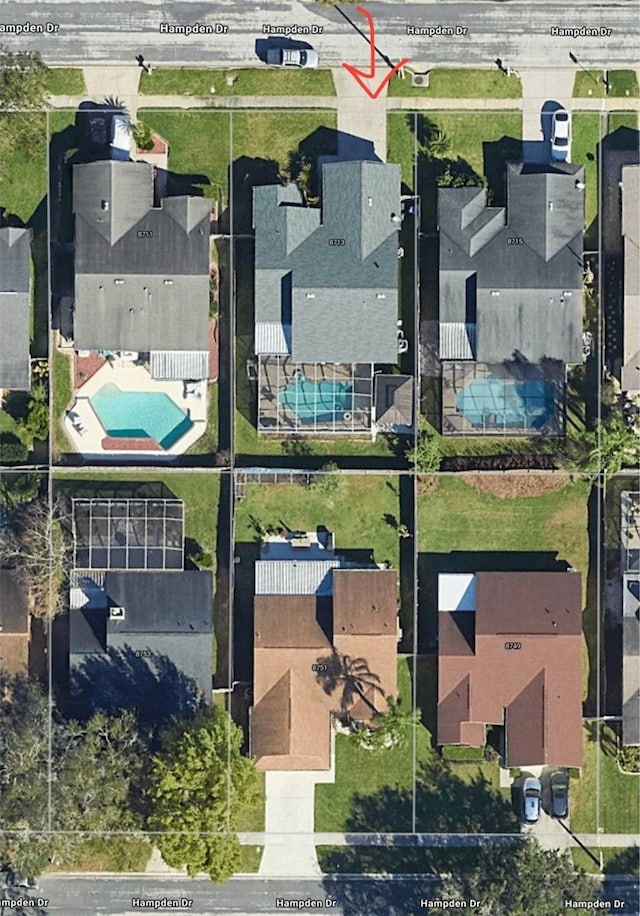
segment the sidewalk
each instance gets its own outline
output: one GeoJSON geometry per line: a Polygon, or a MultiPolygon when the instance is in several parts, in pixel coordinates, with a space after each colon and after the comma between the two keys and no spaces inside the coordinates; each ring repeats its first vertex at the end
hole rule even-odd
{"type": "MultiPolygon", "coordinates": [[[[172,95],[128,95],[123,98],[136,110],[142,108],[181,109],[325,109],[338,110],[338,124],[340,129],[340,107],[342,103],[342,116],[348,126],[362,128],[365,132],[364,136],[375,133],[377,142],[381,142],[379,110],[367,108],[366,102],[374,106],[381,100],[371,101],[362,92],[363,100],[360,108],[344,99],[333,96],[296,96],[294,105],[290,96],[221,96],[203,97],[172,95]]],[[[453,99],[409,97],[386,97],[378,107],[388,111],[401,110],[469,110],[484,111],[525,109],[525,99],[453,99]]],[[[571,109],[588,111],[619,110],[637,111],[640,105],[640,99],[627,97],[608,97],[603,99],[593,98],[572,99],[571,109]]],[[[77,108],[81,102],[92,101],[101,102],[105,96],[105,92],[78,96],[49,96],[49,104],[54,108],[77,108]]]]}

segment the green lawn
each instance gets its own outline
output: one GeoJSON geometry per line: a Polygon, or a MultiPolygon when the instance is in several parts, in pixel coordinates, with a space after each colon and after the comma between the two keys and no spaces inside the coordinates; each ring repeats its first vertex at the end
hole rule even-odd
{"type": "Polygon", "coordinates": [[[230,148],[230,116],[228,112],[216,111],[197,111],[183,112],[152,110],[138,111],[138,117],[169,142],[169,168],[172,175],[169,190],[173,193],[201,193],[210,198],[221,199],[224,204],[228,199],[230,148]]]}
{"type": "Polygon", "coordinates": [[[53,430],[53,453],[54,461],[65,454],[74,453],[74,450],[70,443],[62,425],[65,412],[70,405],[73,396],[72,377],[72,361],[71,354],[55,348],[53,352],[51,364],[51,381],[53,388],[53,416],[52,420],[53,430]]]}
{"type": "Polygon", "coordinates": [[[537,496],[517,496],[505,498],[479,490],[472,485],[467,475],[439,477],[434,489],[423,492],[418,501],[418,545],[421,552],[440,553],[478,551],[547,551],[555,554],[585,575],[588,565],[587,503],[591,485],[583,481],[568,483],[560,489],[537,496]]]}
{"type": "Polygon", "coordinates": [[[209,398],[207,416],[207,426],[204,434],[186,453],[190,455],[215,455],[217,451],[218,439],[218,417],[219,389],[217,383],[211,383],[208,388],[208,396],[209,398]]]}
{"type": "MultiPolygon", "coordinates": [[[[239,832],[263,832],[265,827],[265,773],[257,770],[258,784],[258,792],[256,800],[253,805],[245,805],[240,809],[231,812],[233,829],[239,832]]],[[[254,847],[247,847],[251,849],[254,847]]]]}
{"type": "Polygon", "coordinates": [[[437,69],[429,72],[429,86],[413,86],[410,74],[404,79],[393,77],[388,90],[388,96],[447,98],[522,98],[522,89],[520,80],[514,76],[508,77],[497,69],[493,70],[471,69],[462,68],[458,69],[437,69]]]}
{"type": "Polygon", "coordinates": [[[385,518],[397,519],[399,514],[398,477],[391,475],[339,475],[336,493],[331,493],[316,485],[304,488],[297,484],[247,484],[244,498],[237,504],[235,524],[236,542],[257,542],[256,522],[261,523],[264,528],[286,526],[291,530],[313,530],[322,524],[334,533],[336,548],[372,552],[376,562],[381,563],[387,560],[397,569],[399,560],[399,539],[397,531],[385,518]]]}
{"type": "Polygon", "coordinates": [[[414,113],[400,112],[390,112],[387,117],[387,161],[401,164],[402,171],[402,180],[407,187],[413,190],[415,184],[414,167],[415,158],[417,153],[416,144],[415,126],[418,115],[414,113]]]}
{"type": "Polygon", "coordinates": [[[222,70],[181,68],[169,69],[154,68],[151,75],[142,72],[140,83],[140,93],[153,95],[230,96],[246,95],[265,96],[302,96],[306,95],[335,96],[335,88],[330,70],[268,70],[257,67],[249,69],[222,70]],[[227,76],[236,76],[232,86],[227,85],[227,76]],[[216,93],[210,92],[213,87],[216,93]]]}
{"type": "MultiPolygon", "coordinates": [[[[358,816],[357,812],[363,798],[376,796],[387,786],[405,793],[407,803],[413,794],[413,740],[409,734],[406,747],[387,749],[379,753],[374,753],[361,749],[346,735],[335,735],[335,760],[336,780],[334,784],[321,784],[316,787],[315,800],[315,830],[320,832],[339,831],[357,829],[375,831],[380,829],[408,832],[412,830],[410,802],[394,809],[379,811],[384,822],[356,826],[351,819],[358,816]]],[[[398,663],[398,693],[403,704],[412,705],[411,678],[407,661],[401,658],[398,663]]],[[[417,761],[426,761],[433,755],[428,731],[420,724],[417,733],[417,761]]]]}
{"type": "Polygon", "coordinates": [[[286,112],[258,110],[254,111],[238,111],[232,113],[232,145],[234,162],[240,157],[245,157],[276,161],[281,168],[286,165],[289,153],[296,150],[302,141],[307,140],[307,145],[310,155],[335,152],[336,148],[335,130],[337,126],[337,117],[335,112],[327,110],[306,111],[302,110],[286,112]]]}
{"type": "MultiPolygon", "coordinates": [[[[16,215],[24,224],[41,231],[46,231],[47,155],[47,125],[45,112],[34,112],[28,116],[34,123],[34,130],[38,138],[37,142],[26,149],[22,144],[15,149],[8,149],[5,141],[0,142],[0,204],[6,211],[5,216],[16,215]]],[[[3,118],[3,126],[9,120],[23,115],[13,115],[4,113],[3,118]]]]}
{"type": "MultiPolygon", "coordinates": [[[[609,136],[621,127],[636,131],[638,130],[638,113],[634,111],[612,111],[608,113],[608,134],[609,136]]],[[[637,146],[638,138],[629,138],[635,141],[635,146],[637,146]]]]}
{"type": "Polygon", "coordinates": [[[47,81],[47,91],[53,95],[81,95],[85,93],[85,84],[82,69],[78,68],[69,68],[58,67],[50,69],[47,81]]]}
{"type": "Polygon", "coordinates": [[[597,148],[603,134],[604,126],[600,113],[593,113],[575,112],[572,119],[572,161],[584,165],[586,189],[585,194],[585,225],[587,229],[585,240],[585,250],[592,250],[597,243],[598,178],[597,148]]]}
{"type": "Polygon", "coordinates": [[[571,787],[572,797],[571,829],[578,833],[596,833],[600,827],[605,833],[628,833],[637,835],[640,827],[639,813],[640,807],[640,776],[624,775],[619,769],[615,754],[614,735],[610,727],[603,723],[599,731],[593,722],[585,724],[584,737],[584,757],[582,774],[579,779],[572,779],[571,787]],[[599,771],[599,807],[598,802],[598,767],[599,771]]]}
{"type": "Polygon", "coordinates": [[[235,874],[243,874],[256,873],[259,869],[263,851],[263,847],[242,845],[240,852],[240,864],[235,874]]]}
{"type": "Polygon", "coordinates": [[[46,867],[45,871],[66,872],[143,872],[150,858],[152,851],[152,847],[148,840],[142,836],[116,836],[102,837],[96,836],[88,838],[78,846],[78,854],[75,860],[64,865],[58,864],[46,867]]]}
{"type": "MultiPolygon", "coordinates": [[[[640,862],[638,846],[633,847],[611,847],[591,848],[591,853],[599,861],[602,856],[603,871],[606,874],[622,874],[639,876],[640,872],[640,862]]],[[[596,874],[599,872],[599,868],[588,853],[578,847],[574,847],[571,851],[573,861],[575,866],[583,869],[587,872],[596,874]]]]}
{"type": "Polygon", "coordinates": [[[136,474],[125,470],[106,471],[55,471],[54,476],[54,486],[58,489],[87,497],[96,496],[122,495],[124,484],[126,490],[131,492],[131,498],[142,498],[158,495],[157,489],[146,485],[163,484],[166,489],[161,492],[167,497],[171,495],[183,500],[185,509],[185,538],[194,540],[201,548],[203,552],[211,554],[215,571],[218,508],[220,489],[219,474],[206,472],[166,472],[151,470],[136,474]]]}
{"type": "Polygon", "coordinates": [[[609,83],[609,95],[616,97],[638,97],[639,91],[637,75],[633,70],[609,70],[607,76],[609,83]]]}
{"type": "Polygon", "coordinates": [[[600,98],[604,97],[605,89],[603,79],[605,73],[601,70],[583,70],[577,70],[574,80],[573,97],[578,98],[596,97],[600,98]]]}

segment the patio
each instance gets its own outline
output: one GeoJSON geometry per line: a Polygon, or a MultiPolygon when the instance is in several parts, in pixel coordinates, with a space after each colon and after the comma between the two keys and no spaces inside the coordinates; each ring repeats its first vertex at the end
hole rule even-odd
{"type": "Polygon", "coordinates": [[[119,461],[129,458],[172,459],[184,454],[204,433],[206,428],[208,392],[206,381],[188,383],[181,380],[154,380],[144,366],[125,360],[115,358],[107,361],[82,384],[71,407],[66,411],[63,422],[66,434],[76,451],[88,457],[106,458],[110,456],[119,461]],[[143,429],[138,431],[137,426],[144,427],[144,415],[129,436],[106,429],[99,417],[92,400],[98,393],[102,396],[105,391],[116,392],[121,395],[165,395],[172,403],[167,405],[178,419],[183,414],[185,428],[183,433],[176,426],[176,436],[167,435],[164,445],[143,429]]]}
{"type": "Polygon", "coordinates": [[[282,434],[308,434],[321,433],[344,434],[371,434],[371,425],[373,390],[372,366],[363,364],[312,363],[297,364],[288,357],[272,356],[260,356],[258,370],[258,430],[263,433],[282,434]]]}

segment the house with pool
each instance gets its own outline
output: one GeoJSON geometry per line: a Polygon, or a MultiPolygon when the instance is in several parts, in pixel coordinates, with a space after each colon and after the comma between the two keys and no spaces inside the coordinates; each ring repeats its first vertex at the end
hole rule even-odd
{"type": "Polygon", "coordinates": [[[440,188],[438,192],[439,266],[439,353],[442,369],[442,432],[451,435],[564,435],[565,426],[565,393],[567,369],[583,360],[583,276],[584,168],[567,162],[550,165],[508,163],[506,174],[507,199],[505,208],[489,206],[484,187],[440,188]]]}
{"type": "Polygon", "coordinates": [[[255,187],[253,194],[253,226],[255,233],[255,295],[254,374],[258,389],[257,429],[264,434],[339,434],[375,436],[377,431],[407,433],[413,428],[413,377],[398,375],[398,357],[407,347],[399,319],[398,275],[400,254],[398,235],[401,219],[400,166],[376,161],[327,161],[322,165],[320,206],[307,206],[294,183],[255,187]]]}
{"type": "Polygon", "coordinates": [[[74,399],[64,419],[66,434],[79,452],[96,457],[173,458],[185,452],[206,431],[208,382],[217,378],[217,349],[215,323],[209,319],[210,236],[211,202],[203,197],[179,196],[158,199],[154,168],[149,163],[106,160],[73,166],[73,209],[75,216],[75,282],[73,311],[74,399]]]}

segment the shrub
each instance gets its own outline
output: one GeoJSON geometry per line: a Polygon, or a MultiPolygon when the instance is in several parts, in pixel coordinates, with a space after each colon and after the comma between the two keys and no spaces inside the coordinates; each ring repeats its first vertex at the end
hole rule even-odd
{"type": "Polygon", "coordinates": [[[484,760],[485,747],[472,747],[460,745],[444,745],[441,749],[443,759],[454,762],[480,762],[484,760]]]}
{"type": "Polygon", "coordinates": [[[0,435],[0,464],[22,464],[27,460],[28,454],[27,446],[16,436],[10,433],[5,433],[0,435]]]}
{"type": "Polygon", "coordinates": [[[145,122],[139,121],[133,127],[132,132],[137,148],[144,151],[149,151],[153,149],[154,143],[150,127],[145,122]]]}
{"type": "Polygon", "coordinates": [[[621,769],[626,772],[636,773],[640,773],[640,747],[620,746],[617,751],[618,763],[621,769]]]}
{"type": "Polygon", "coordinates": [[[199,565],[204,568],[208,569],[212,567],[213,563],[213,559],[212,554],[208,552],[203,552],[199,558],[199,565]]]}

